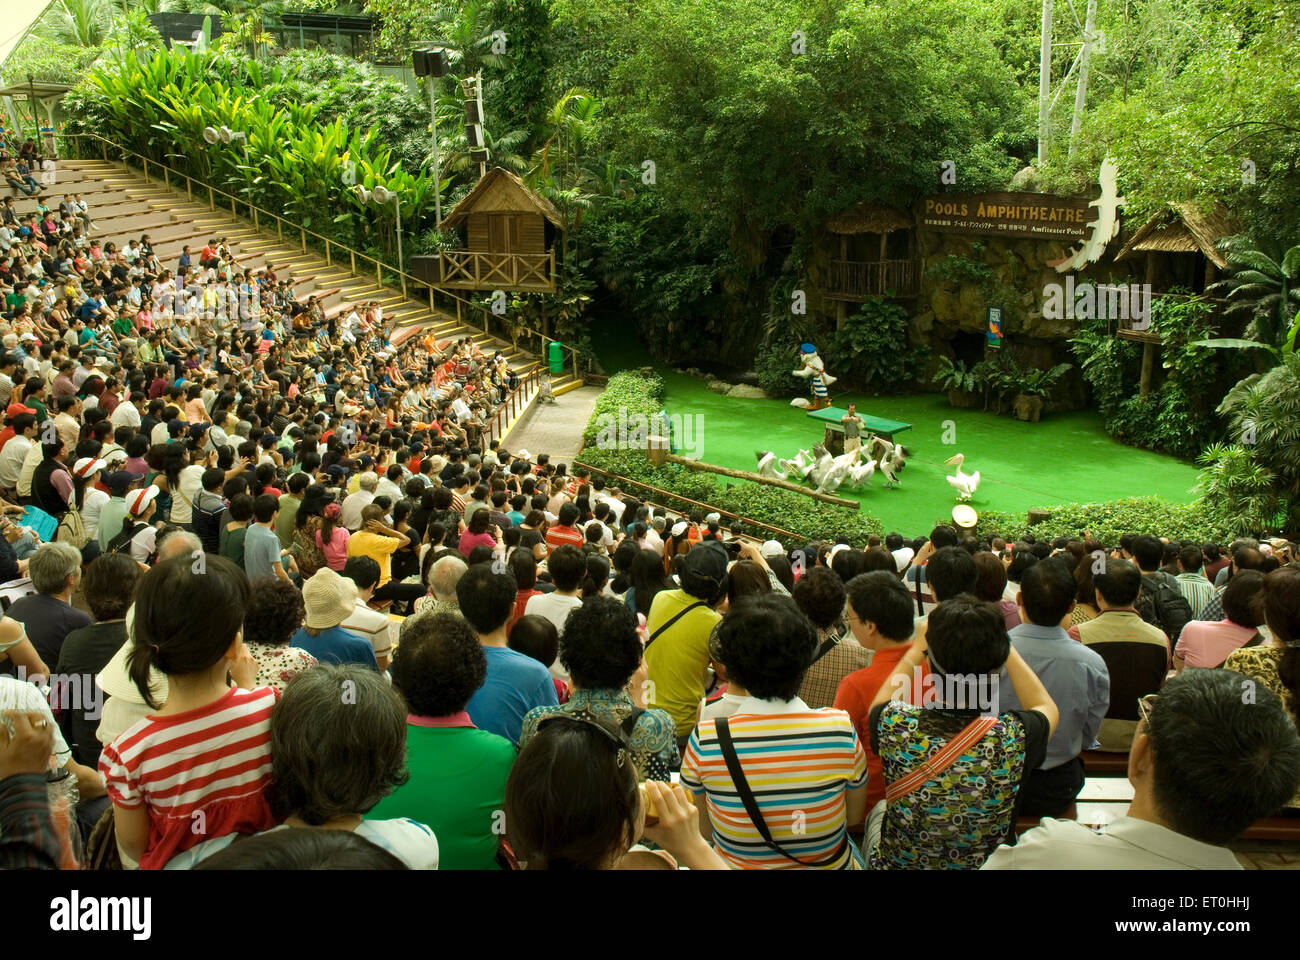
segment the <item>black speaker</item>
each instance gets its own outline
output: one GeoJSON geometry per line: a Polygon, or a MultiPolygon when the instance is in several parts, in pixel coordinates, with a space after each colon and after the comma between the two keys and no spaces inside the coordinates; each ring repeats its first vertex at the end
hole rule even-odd
{"type": "Polygon", "coordinates": [[[468,146],[474,148],[483,147],[481,128],[477,124],[468,124],[464,127],[468,146]]]}
{"type": "Polygon", "coordinates": [[[484,149],[474,149],[470,151],[471,161],[477,163],[485,163],[488,158],[488,152],[484,149]]]}
{"type": "Polygon", "coordinates": [[[432,75],[431,55],[428,51],[420,50],[416,50],[413,54],[413,64],[416,77],[423,77],[432,75]]]}
{"type": "Polygon", "coordinates": [[[479,108],[477,100],[465,100],[466,122],[472,124],[482,123],[479,113],[479,108]]]}
{"type": "Polygon", "coordinates": [[[447,60],[444,51],[440,50],[436,50],[427,52],[429,67],[429,74],[434,77],[441,77],[447,74],[448,68],[447,60]]]}

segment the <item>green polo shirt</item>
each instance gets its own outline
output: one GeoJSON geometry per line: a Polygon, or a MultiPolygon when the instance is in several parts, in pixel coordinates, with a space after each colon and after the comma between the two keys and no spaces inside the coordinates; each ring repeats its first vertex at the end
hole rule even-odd
{"type": "Polygon", "coordinates": [[[410,779],[365,815],[368,820],[408,818],[427,825],[433,830],[439,844],[439,870],[495,869],[498,843],[505,829],[503,808],[505,785],[517,752],[508,739],[476,728],[464,713],[440,718],[408,717],[407,762],[410,779]]]}
{"type": "Polygon", "coordinates": [[[295,529],[296,517],[302,501],[287,493],[279,496],[279,511],[276,521],[276,533],[283,548],[290,548],[293,544],[295,529]]]}

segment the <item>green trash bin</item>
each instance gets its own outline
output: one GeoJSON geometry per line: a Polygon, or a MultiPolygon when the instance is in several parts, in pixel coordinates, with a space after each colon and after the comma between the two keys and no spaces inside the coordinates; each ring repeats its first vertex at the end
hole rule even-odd
{"type": "Polygon", "coordinates": [[[555,374],[562,373],[564,368],[563,345],[557,341],[553,341],[548,344],[548,364],[550,373],[555,374]]]}

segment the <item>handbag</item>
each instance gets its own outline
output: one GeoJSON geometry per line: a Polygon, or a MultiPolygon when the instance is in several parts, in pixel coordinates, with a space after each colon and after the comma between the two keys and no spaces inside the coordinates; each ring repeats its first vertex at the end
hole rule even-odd
{"type": "Polygon", "coordinates": [[[815,861],[805,861],[786,851],[772,836],[745,776],[735,749],[727,718],[718,718],[715,722],[719,744],[730,776],[748,815],[766,845],[790,861],[806,867],[832,866],[842,859],[849,844],[846,830],[841,838],[841,843],[828,855],[815,861]]]}

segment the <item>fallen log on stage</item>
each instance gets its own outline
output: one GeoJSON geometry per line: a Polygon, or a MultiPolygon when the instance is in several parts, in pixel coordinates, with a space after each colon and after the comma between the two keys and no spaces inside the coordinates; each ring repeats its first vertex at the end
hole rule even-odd
{"type": "Polygon", "coordinates": [[[802,494],[819,501],[860,511],[860,502],[818,492],[807,487],[786,481],[762,476],[757,473],[718,466],[667,453],[662,455],[664,462],[677,463],[692,469],[779,488],[802,494]]]}

